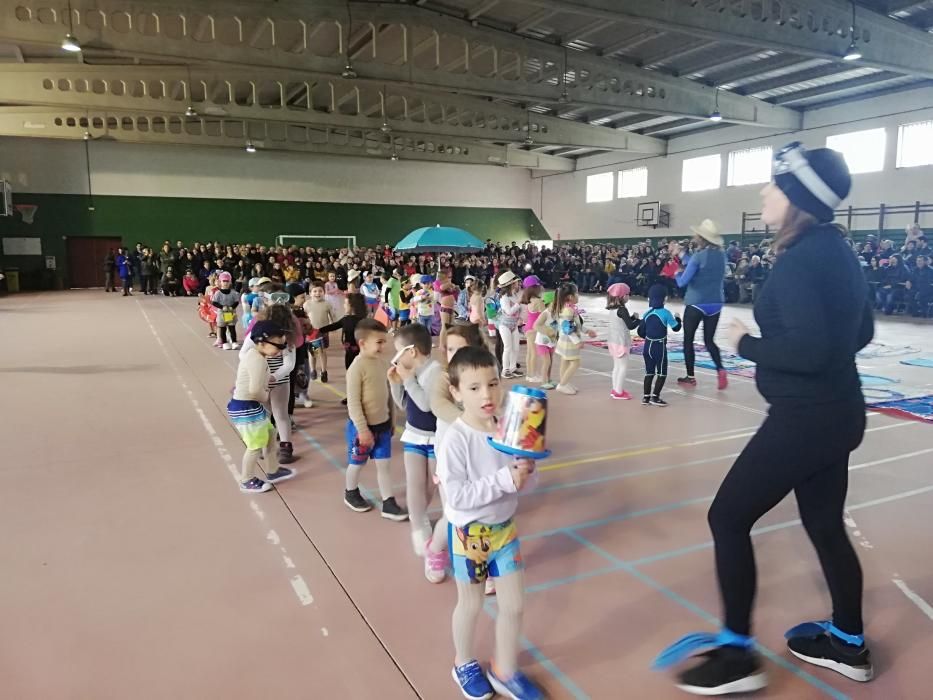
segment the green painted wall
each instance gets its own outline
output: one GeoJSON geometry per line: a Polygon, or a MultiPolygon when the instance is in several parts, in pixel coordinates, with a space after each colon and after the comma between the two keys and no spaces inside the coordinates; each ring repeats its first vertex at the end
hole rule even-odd
{"type": "MultiPolygon", "coordinates": [[[[88,211],[89,197],[82,195],[16,193],[14,203],[39,205],[33,225],[25,225],[19,216],[0,218],[0,236],[41,236],[44,255],[56,255],[60,278],[65,276],[65,236],[120,236],[128,246],[137,242],[158,247],[164,240],[242,242],[272,244],[277,235],[356,235],[359,245],[393,244],[414,228],[439,224],[464,228],[480,238],[504,241],[549,238],[537,217],[529,209],[510,209],[304,202],[117,196],[94,196],[94,212],[88,211]]],[[[20,267],[23,289],[55,287],[55,279],[45,271],[43,257],[7,257],[3,261],[4,267],[20,267]]]]}

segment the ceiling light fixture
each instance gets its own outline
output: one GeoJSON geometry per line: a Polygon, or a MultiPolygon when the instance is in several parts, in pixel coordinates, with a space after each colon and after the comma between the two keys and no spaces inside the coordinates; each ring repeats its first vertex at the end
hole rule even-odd
{"type": "Polygon", "coordinates": [[[401,159],[400,158],[399,154],[395,151],[393,151],[390,156],[389,160],[393,162],[397,162],[401,159]]]}
{"type": "Polygon", "coordinates": [[[70,0],[68,1],[68,20],[69,30],[66,34],[62,42],[61,47],[63,50],[74,53],[82,51],[82,47],[74,35],[73,22],[73,13],[70,0]]]}
{"type": "Polygon", "coordinates": [[[716,88],[714,108],[713,112],[709,115],[708,120],[715,122],[720,122],[723,118],[718,105],[719,93],[719,89],[717,86],[716,88]]]}
{"type": "Polygon", "coordinates": [[[567,63],[567,48],[564,46],[563,64],[563,68],[561,76],[562,92],[558,99],[559,104],[568,104],[570,101],[566,83],[567,63]]]}
{"type": "Polygon", "coordinates": [[[856,40],[856,6],[854,0],[851,2],[852,12],[852,22],[850,28],[850,34],[851,38],[850,43],[842,58],[846,61],[855,61],[862,58],[862,54],[857,47],[856,40]]]}
{"type": "Polygon", "coordinates": [[[186,93],[188,100],[188,105],[185,111],[184,116],[188,118],[193,118],[199,115],[193,106],[192,101],[192,90],[193,86],[190,65],[186,66],[186,67],[188,82],[187,80],[186,93]]]}
{"type": "Polygon", "coordinates": [[[350,80],[359,77],[352,65],[350,55],[350,48],[349,44],[352,30],[352,14],[349,0],[346,2],[347,18],[348,18],[347,27],[345,49],[346,64],[341,74],[342,78],[350,80]]]}
{"type": "Polygon", "coordinates": [[[255,153],[257,149],[256,148],[251,141],[252,140],[247,140],[246,144],[245,149],[247,153],[255,153]]]}

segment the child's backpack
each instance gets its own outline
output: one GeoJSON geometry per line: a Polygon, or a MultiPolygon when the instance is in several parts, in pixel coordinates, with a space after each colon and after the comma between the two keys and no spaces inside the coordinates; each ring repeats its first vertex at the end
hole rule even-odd
{"type": "Polygon", "coordinates": [[[500,302],[498,296],[490,296],[485,299],[487,319],[491,321],[497,317],[500,309],[500,302]]]}

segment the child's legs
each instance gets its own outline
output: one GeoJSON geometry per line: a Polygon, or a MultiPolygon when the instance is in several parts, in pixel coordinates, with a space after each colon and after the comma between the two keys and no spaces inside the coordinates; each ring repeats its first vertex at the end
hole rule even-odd
{"type": "Polygon", "coordinates": [[[380,495],[383,501],[389,498],[393,497],[393,491],[391,473],[389,459],[375,459],[377,474],[377,479],[380,495]]]}
{"type": "Polygon", "coordinates": [[[237,342],[237,334],[236,327],[235,323],[229,326],[228,329],[231,344],[237,342]]]}
{"type": "Polygon", "coordinates": [[[616,357],[613,359],[612,382],[612,388],[616,393],[620,393],[624,391],[624,386],[628,361],[628,356],[627,354],[620,357],[616,357]]]}
{"type": "Polygon", "coordinates": [[[535,376],[536,360],[536,348],[534,342],[534,340],[537,334],[536,331],[530,330],[525,333],[526,347],[526,372],[527,376],[535,376]]]}
{"type": "Polygon", "coordinates": [[[504,326],[499,326],[499,334],[502,339],[503,348],[502,357],[502,362],[503,370],[510,372],[516,370],[518,345],[517,338],[517,330],[510,329],[504,326]]]}
{"type": "Polygon", "coordinates": [[[519,570],[495,579],[497,608],[495,662],[497,675],[501,673],[500,678],[511,678],[518,669],[517,665],[522,625],[524,598],[523,572],[519,570]]]}
{"type": "Polygon", "coordinates": [[[560,383],[564,385],[568,384],[578,368],[580,362],[577,358],[573,360],[562,360],[560,383]]]}
{"type": "Polygon", "coordinates": [[[219,326],[218,328],[221,342],[224,343],[228,342],[227,339],[227,326],[219,326]]]}
{"type": "Polygon", "coordinates": [[[271,429],[269,441],[263,451],[262,462],[264,470],[267,475],[275,474],[279,470],[278,453],[277,446],[274,439],[275,434],[271,429]]]}
{"type": "Polygon", "coordinates": [[[274,416],[280,442],[292,442],[292,436],[291,423],[288,411],[290,387],[288,383],[273,386],[270,392],[270,397],[271,411],[274,416]]]}
{"type": "Polygon", "coordinates": [[[403,454],[403,458],[406,476],[406,497],[410,523],[413,534],[424,528],[426,536],[428,531],[425,527],[426,513],[429,501],[427,495],[427,485],[430,481],[428,473],[428,457],[419,451],[413,450],[406,446],[403,454]]]}
{"type": "Polygon", "coordinates": [[[262,450],[256,449],[247,449],[244,453],[241,464],[239,479],[241,483],[248,481],[259,474],[259,470],[258,466],[260,458],[262,455],[262,450]]]}
{"type": "Polygon", "coordinates": [[[539,356],[542,364],[541,376],[547,381],[550,381],[551,377],[552,363],[552,352],[548,352],[539,356]]]}
{"type": "Polygon", "coordinates": [[[455,652],[455,665],[460,666],[475,658],[473,643],[476,623],[482,609],[484,601],[484,585],[458,580],[456,582],[458,598],[452,617],[452,627],[455,652]]]}
{"type": "Polygon", "coordinates": [[[443,489],[437,488],[438,493],[442,508],[442,512],[441,516],[435,524],[428,551],[434,554],[438,554],[447,550],[448,522],[447,518],[443,513],[443,508],[445,504],[443,489]]]}
{"type": "Polygon", "coordinates": [[[320,348],[317,352],[321,371],[326,373],[328,364],[327,361],[327,346],[320,348]]]}

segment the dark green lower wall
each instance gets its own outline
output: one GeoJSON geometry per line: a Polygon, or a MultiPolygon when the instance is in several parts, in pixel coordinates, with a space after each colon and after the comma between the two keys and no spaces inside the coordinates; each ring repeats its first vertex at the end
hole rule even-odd
{"type": "MultiPolygon", "coordinates": [[[[40,236],[44,255],[56,255],[59,278],[66,279],[66,236],[120,237],[127,246],[137,243],[157,247],[167,240],[189,243],[211,241],[273,244],[277,235],[355,235],[359,245],[394,244],[412,229],[437,224],[460,227],[484,240],[515,241],[549,239],[542,225],[530,209],[511,209],[306,202],[115,196],[94,196],[94,212],[88,210],[88,196],[15,193],[14,204],[35,204],[39,206],[33,225],[24,224],[19,216],[0,217],[0,236],[25,237],[40,236]]],[[[20,268],[23,289],[55,287],[55,278],[45,271],[45,258],[38,256],[22,257],[7,256],[2,259],[3,268],[20,268]]]]}

